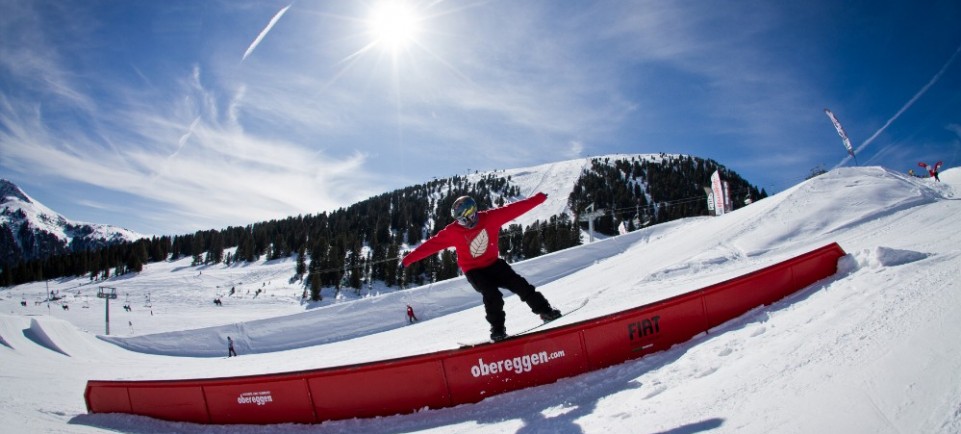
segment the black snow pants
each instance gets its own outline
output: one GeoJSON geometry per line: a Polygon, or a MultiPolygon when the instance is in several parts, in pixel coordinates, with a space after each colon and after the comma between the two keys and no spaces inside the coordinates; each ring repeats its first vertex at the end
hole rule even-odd
{"type": "Polygon", "coordinates": [[[504,304],[503,295],[499,288],[505,288],[518,295],[522,301],[526,303],[536,315],[551,311],[551,306],[544,296],[540,293],[524,278],[516,273],[504,259],[499,259],[488,267],[471,270],[465,273],[467,279],[476,291],[482,294],[487,320],[493,329],[503,330],[505,322],[504,304]]]}

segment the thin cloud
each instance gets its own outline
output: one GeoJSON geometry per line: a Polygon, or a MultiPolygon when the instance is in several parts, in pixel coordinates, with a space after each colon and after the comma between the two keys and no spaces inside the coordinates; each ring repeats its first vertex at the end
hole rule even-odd
{"type": "MultiPolygon", "coordinates": [[[[273,134],[261,135],[247,131],[236,112],[242,109],[244,87],[224,97],[219,90],[205,87],[197,67],[174,88],[163,91],[164,96],[146,99],[139,93],[117,89],[117,101],[110,117],[115,123],[124,125],[125,131],[102,137],[74,126],[62,127],[45,123],[41,113],[12,105],[24,103],[0,95],[0,120],[11,128],[0,130],[0,142],[4,143],[4,166],[43,174],[50,178],[97,186],[114,192],[130,194],[138,198],[137,218],[164,232],[182,231],[185,224],[192,230],[208,229],[330,210],[383,191],[368,171],[366,155],[358,150],[338,157],[273,134]],[[106,142],[120,142],[123,146],[102,146],[106,142]],[[163,219],[155,220],[152,213],[164,213],[163,219]],[[229,104],[217,104],[224,98],[229,104]],[[71,137],[68,143],[61,137],[71,137]]],[[[89,206],[78,198],[75,204],[89,206]]]]}
{"type": "Polygon", "coordinates": [[[250,45],[245,52],[242,58],[242,62],[252,53],[261,42],[267,34],[287,11],[292,5],[292,4],[283,8],[276,13],[264,29],[260,33],[250,45]]]}
{"type": "Polygon", "coordinates": [[[75,106],[84,111],[93,109],[95,105],[88,96],[77,90],[72,80],[75,75],[68,69],[63,67],[63,55],[58,47],[50,45],[46,38],[37,6],[28,2],[21,5],[16,2],[9,2],[2,10],[4,17],[0,19],[0,40],[4,41],[0,46],[0,68],[17,80],[17,91],[36,92],[43,95],[58,99],[58,103],[75,106]]]}

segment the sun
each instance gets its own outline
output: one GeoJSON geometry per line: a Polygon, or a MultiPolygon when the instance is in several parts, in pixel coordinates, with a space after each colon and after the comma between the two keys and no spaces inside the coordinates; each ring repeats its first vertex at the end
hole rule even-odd
{"type": "Polygon", "coordinates": [[[369,32],[372,39],[371,44],[382,48],[392,53],[405,49],[415,41],[420,29],[421,18],[410,4],[400,0],[384,0],[374,6],[367,22],[369,32]]]}

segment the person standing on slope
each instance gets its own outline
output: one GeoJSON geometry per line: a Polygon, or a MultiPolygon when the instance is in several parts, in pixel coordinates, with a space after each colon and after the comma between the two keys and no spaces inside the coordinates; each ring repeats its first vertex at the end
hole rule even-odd
{"type": "Polygon", "coordinates": [[[410,324],[411,324],[418,321],[418,320],[415,315],[412,307],[408,304],[406,307],[407,311],[407,317],[410,324]]]}
{"type": "Polygon", "coordinates": [[[454,201],[450,213],[455,220],[405,256],[402,261],[404,267],[450,247],[455,247],[457,254],[457,262],[472,287],[482,295],[487,319],[491,327],[490,339],[497,342],[506,338],[504,300],[499,288],[505,288],[515,293],[545,322],[559,318],[561,314],[524,278],[516,273],[505,260],[499,257],[498,241],[500,228],[508,222],[529,211],[546,200],[546,193],[537,193],[532,197],[497,208],[479,212],[476,203],[470,196],[461,196],[454,201]]]}

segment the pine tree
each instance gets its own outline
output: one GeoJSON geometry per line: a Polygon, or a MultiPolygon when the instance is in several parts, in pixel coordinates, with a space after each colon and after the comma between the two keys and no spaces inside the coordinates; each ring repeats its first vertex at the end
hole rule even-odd
{"type": "Polygon", "coordinates": [[[298,252],[296,263],[296,269],[295,271],[298,277],[302,278],[304,274],[305,274],[307,270],[305,250],[302,246],[298,252]]]}

